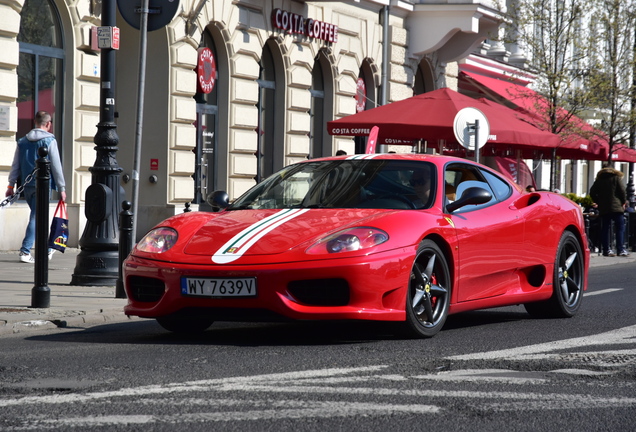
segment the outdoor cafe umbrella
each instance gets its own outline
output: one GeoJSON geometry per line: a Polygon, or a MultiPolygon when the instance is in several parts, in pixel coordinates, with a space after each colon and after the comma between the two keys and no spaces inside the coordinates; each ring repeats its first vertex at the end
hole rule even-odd
{"type": "Polygon", "coordinates": [[[444,88],[422,94],[328,122],[327,127],[330,135],[367,136],[374,125],[379,127],[379,142],[402,140],[410,141],[420,139],[431,141],[442,140],[449,142],[456,142],[453,126],[456,114],[463,108],[472,107],[481,111],[487,117],[490,127],[489,143],[543,149],[558,146],[561,141],[557,135],[539,129],[515,116],[514,111],[502,106],[498,108],[461,94],[448,88],[444,88]]]}

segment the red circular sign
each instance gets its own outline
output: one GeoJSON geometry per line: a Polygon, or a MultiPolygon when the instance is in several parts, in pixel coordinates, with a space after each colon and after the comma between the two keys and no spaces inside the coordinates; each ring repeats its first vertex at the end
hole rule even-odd
{"type": "Polygon", "coordinates": [[[356,102],[356,112],[361,112],[365,110],[366,102],[366,86],[364,81],[361,77],[357,79],[357,86],[355,98],[356,102]]]}
{"type": "Polygon", "coordinates": [[[203,93],[209,93],[213,90],[217,74],[215,60],[212,51],[208,48],[198,48],[197,72],[198,90],[203,93]]]}

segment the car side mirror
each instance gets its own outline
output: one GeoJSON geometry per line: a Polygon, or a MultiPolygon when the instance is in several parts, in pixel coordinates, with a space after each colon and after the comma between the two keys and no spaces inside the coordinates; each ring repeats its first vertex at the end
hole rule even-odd
{"type": "Polygon", "coordinates": [[[492,194],[485,189],[477,187],[472,187],[465,190],[459,199],[445,206],[447,210],[450,214],[451,213],[458,209],[467,205],[475,205],[482,204],[486,203],[492,199],[492,194]]]}
{"type": "Polygon", "coordinates": [[[212,207],[214,211],[219,211],[228,207],[229,205],[229,195],[224,191],[215,191],[211,193],[206,197],[207,203],[212,207]]]}

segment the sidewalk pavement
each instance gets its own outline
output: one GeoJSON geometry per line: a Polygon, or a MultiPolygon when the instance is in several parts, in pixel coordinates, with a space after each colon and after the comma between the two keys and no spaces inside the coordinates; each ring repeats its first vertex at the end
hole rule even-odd
{"type": "MultiPolygon", "coordinates": [[[[125,321],[130,319],[122,312],[127,300],[115,297],[115,286],[82,286],[70,285],[79,249],[67,249],[65,253],[56,252],[49,263],[48,284],[50,291],[50,308],[31,308],[34,283],[34,265],[19,262],[17,251],[0,251],[0,335],[40,330],[78,326],[84,324],[97,324],[107,322],[125,321]]],[[[631,253],[630,257],[604,257],[592,252],[590,267],[594,267],[636,262],[636,253],[631,253]]]]}
{"type": "Polygon", "coordinates": [[[122,310],[128,300],[115,297],[115,286],[82,286],[70,285],[79,249],[67,249],[64,253],[56,252],[48,263],[48,285],[50,289],[50,308],[31,308],[32,300],[32,291],[35,279],[35,265],[19,262],[18,251],[0,251],[0,335],[61,327],[70,327],[86,324],[97,324],[105,322],[128,320],[122,310]]]}

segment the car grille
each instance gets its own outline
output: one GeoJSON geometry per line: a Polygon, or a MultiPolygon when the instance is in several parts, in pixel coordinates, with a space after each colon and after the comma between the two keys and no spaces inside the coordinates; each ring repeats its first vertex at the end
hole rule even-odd
{"type": "Polygon", "coordinates": [[[300,303],[315,306],[344,306],[348,304],[350,299],[349,285],[345,279],[318,279],[294,281],[289,283],[288,289],[292,296],[300,303]]]}
{"type": "Polygon", "coordinates": [[[165,291],[165,285],[163,281],[158,279],[138,276],[131,276],[128,280],[128,291],[133,300],[141,302],[156,302],[160,300],[165,291]]]}

